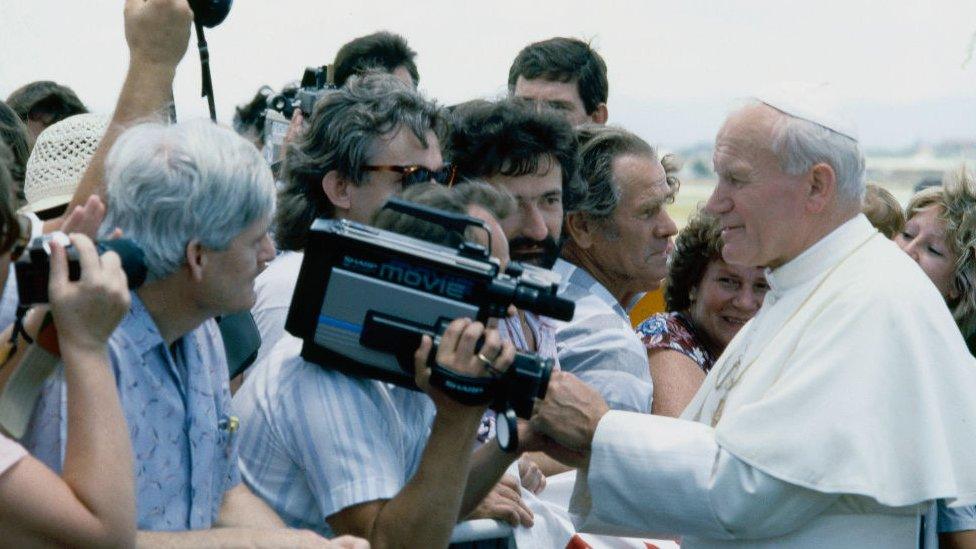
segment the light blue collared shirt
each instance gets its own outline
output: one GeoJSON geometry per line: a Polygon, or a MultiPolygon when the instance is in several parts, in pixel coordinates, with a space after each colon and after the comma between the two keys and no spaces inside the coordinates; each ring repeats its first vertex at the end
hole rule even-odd
{"type": "MultiPolygon", "coordinates": [[[[240,482],[237,460],[237,441],[231,425],[231,406],[226,359],[222,341],[215,321],[209,320],[185,335],[169,351],[148,311],[136,293],[131,292],[131,309],[109,339],[108,350],[133,448],[137,499],[137,523],[140,530],[174,531],[210,528],[216,520],[225,492],[240,482]]],[[[57,472],[61,472],[67,436],[67,412],[63,368],[59,370],[46,382],[30,423],[24,442],[32,454],[57,472]]]]}
{"type": "Polygon", "coordinates": [[[653,389],[646,352],[641,340],[632,327],[627,313],[607,289],[586,271],[562,259],[558,259],[552,270],[562,277],[559,295],[576,303],[574,317],[570,322],[557,322],[556,340],[560,367],[565,371],[572,373],[599,391],[611,409],[650,413],[653,389]]]}

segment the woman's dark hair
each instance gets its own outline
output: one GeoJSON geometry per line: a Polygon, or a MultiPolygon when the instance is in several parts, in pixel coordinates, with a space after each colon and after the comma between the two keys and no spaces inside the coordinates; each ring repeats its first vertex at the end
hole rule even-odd
{"type": "Polygon", "coordinates": [[[0,141],[6,144],[11,155],[11,161],[6,165],[10,176],[15,184],[9,188],[15,193],[18,203],[25,202],[23,187],[26,170],[26,166],[29,156],[29,136],[27,128],[12,108],[0,100],[0,141]]]}
{"type": "Polygon", "coordinates": [[[5,254],[11,250],[19,236],[20,227],[14,210],[12,206],[14,199],[12,190],[15,184],[7,167],[13,162],[13,155],[6,144],[0,141],[0,255],[5,254]]]}
{"type": "Polygon", "coordinates": [[[679,312],[687,310],[691,305],[690,294],[692,289],[699,285],[709,262],[721,258],[721,230],[717,218],[707,215],[700,209],[693,214],[688,223],[679,233],[676,239],[664,292],[666,309],[671,312],[679,312]]]}
{"type": "Polygon", "coordinates": [[[72,89],[52,81],[35,81],[22,86],[10,94],[7,99],[7,103],[25,123],[28,119],[37,119],[44,120],[46,124],[52,124],[74,115],[87,113],[88,110],[72,89]]]}

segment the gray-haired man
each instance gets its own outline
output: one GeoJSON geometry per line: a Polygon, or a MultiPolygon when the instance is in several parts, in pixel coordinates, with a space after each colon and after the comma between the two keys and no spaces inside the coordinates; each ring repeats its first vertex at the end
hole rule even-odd
{"type": "MultiPolygon", "coordinates": [[[[146,283],[131,294],[131,309],[110,338],[108,351],[134,451],[139,541],[149,545],[173,543],[196,546],[238,544],[259,539],[270,547],[325,542],[310,532],[286,532],[278,516],[241,483],[237,462],[236,420],[231,409],[227,366],[222,341],[212,317],[248,309],[254,301],[253,280],[275,254],[268,232],[274,201],[271,172],[253,147],[231,131],[206,122],[172,125],[144,124],[128,130],[116,142],[107,160],[108,214],[104,226],[108,230],[119,228],[143,249],[149,275],[146,283]]],[[[67,438],[63,373],[56,374],[45,386],[25,440],[33,455],[59,471],[67,438]]]]}

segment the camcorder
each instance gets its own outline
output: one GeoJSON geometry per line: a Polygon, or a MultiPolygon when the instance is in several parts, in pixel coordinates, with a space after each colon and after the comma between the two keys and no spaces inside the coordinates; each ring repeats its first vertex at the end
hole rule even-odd
{"type": "MultiPolygon", "coordinates": [[[[319,219],[313,222],[286,323],[286,331],[303,340],[302,355],[308,361],[355,376],[382,380],[416,391],[413,356],[424,334],[431,336],[435,345],[429,357],[432,384],[457,401],[470,405],[487,404],[499,414],[497,443],[508,452],[518,448],[516,417],[529,418],[536,398],[544,398],[554,362],[530,353],[518,353],[512,365],[501,376],[478,378],[458,374],[435,363],[436,346],[448,322],[463,316],[484,322],[491,317],[505,317],[509,306],[562,320],[571,320],[575,303],[557,296],[558,276],[549,271],[513,262],[504,272],[484,245],[466,240],[455,249],[346,220],[319,219]]],[[[392,198],[386,206],[463,233],[467,226],[481,227],[490,235],[482,220],[392,198]]]]}
{"type": "Polygon", "coordinates": [[[328,64],[318,67],[307,67],[298,86],[286,86],[280,93],[270,96],[267,101],[267,108],[264,115],[264,154],[267,161],[274,166],[278,165],[283,156],[283,144],[295,109],[299,109],[306,118],[310,117],[318,100],[337,89],[331,80],[331,73],[328,64]]]}
{"type": "MultiPolygon", "coordinates": [[[[49,302],[48,288],[50,273],[50,249],[49,242],[57,235],[47,235],[34,239],[15,263],[15,269],[20,307],[49,302]]],[[[136,289],[145,281],[147,274],[143,251],[136,243],[130,240],[121,238],[112,240],[101,240],[94,242],[99,255],[109,251],[115,251],[120,257],[122,268],[126,275],[129,289],[136,289]]],[[[69,280],[75,281],[80,278],[81,272],[77,249],[72,245],[67,245],[65,250],[68,260],[69,280]]]]}

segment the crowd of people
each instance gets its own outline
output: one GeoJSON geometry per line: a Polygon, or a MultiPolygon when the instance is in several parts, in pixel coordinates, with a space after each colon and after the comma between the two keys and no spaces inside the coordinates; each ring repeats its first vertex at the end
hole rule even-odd
{"type": "Polygon", "coordinates": [[[729,115],[714,141],[715,190],[684,224],[667,213],[681,189],[681,162],[609,118],[607,64],[587,42],[561,36],[526,45],[513,59],[506,96],[443,106],[418,91],[417,55],[400,35],[384,31],[351,40],[331,62],[334,85],[306,112],[296,107],[274,168],[266,151],[268,86],[236,111],[233,129],[205,120],[174,122],[171,115],[172,80],[188,46],[193,13],[186,0],[127,0],[124,18],[130,64],[113,113],[90,113],[70,87],[49,81],[26,83],[0,104],[0,338],[0,531],[11,546],[284,547],[447,547],[459,522],[491,518],[525,532],[552,518],[538,505],[555,506],[573,522],[565,539],[546,538],[557,546],[586,546],[578,532],[618,539],[656,539],[693,547],[976,547],[976,175],[964,164],[902,206],[882,186],[864,184],[865,163],[854,127],[823,101],[821,88],[790,86],[757,95],[729,115]],[[357,375],[314,359],[286,325],[316,220],[324,218],[367,225],[451,248],[481,246],[501,271],[518,263],[549,270],[575,314],[567,321],[512,307],[502,319],[453,318],[436,341],[425,335],[410,357],[415,388],[357,375]],[[470,379],[498,377],[510,367],[525,352],[554,365],[544,395],[518,424],[515,452],[495,443],[505,420],[486,404],[464,403],[431,381],[431,363],[470,379]],[[383,207],[392,196],[478,221],[486,230],[446,226],[383,207]],[[121,238],[136,244],[146,280],[136,288],[131,258],[95,244],[121,238]],[[24,297],[38,285],[27,263],[49,257],[45,301],[28,306],[24,297]],[[632,323],[634,305],[662,293],[665,306],[632,323]],[[573,493],[558,501],[544,497],[551,479],[569,479],[573,493]],[[251,350],[230,326],[242,317],[260,338],[251,350]]]}

